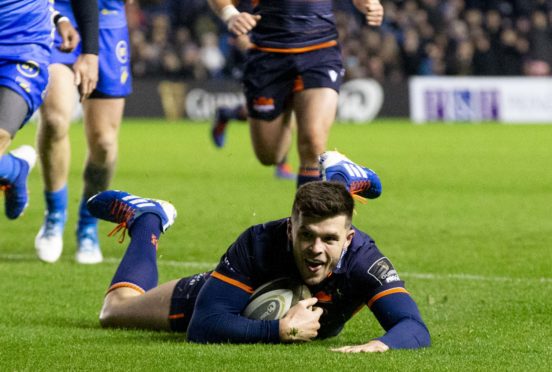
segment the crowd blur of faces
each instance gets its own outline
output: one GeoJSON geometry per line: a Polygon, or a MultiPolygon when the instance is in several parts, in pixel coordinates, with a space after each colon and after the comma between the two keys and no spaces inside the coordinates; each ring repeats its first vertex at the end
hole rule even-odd
{"type": "MultiPolygon", "coordinates": [[[[552,61],[552,0],[382,0],[385,11],[383,26],[375,28],[367,26],[362,15],[358,13],[350,1],[335,1],[335,13],[347,79],[370,78],[383,82],[401,82],[414,75],[483,76],[550,76],[552,61]]],[[[234,41],[224,25],[210,10],[205,0],[147,0],[128,4],[128,17],[131,34],[131,47],[134,77],[159,77],[178,80],[229,79],[240,79],[244,58],[232,45],[234,41]]]]}

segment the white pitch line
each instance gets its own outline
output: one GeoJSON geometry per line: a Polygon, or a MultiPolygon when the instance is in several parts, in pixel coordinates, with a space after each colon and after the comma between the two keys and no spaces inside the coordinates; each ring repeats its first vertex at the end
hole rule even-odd
{"type": "MultiPolygon", "coordinates": [[[[545,277],[537,278],[527,278],[496,276],[488,276],[469,274],[465,273],[447,274],[421,273],[402,272],[398,275],[405,277],[426,280],[457,280],[489,282],[518,283],[552,283],[552,278],[545,277]]],[[[161,255],[158,259],[158,265],[162,266],[188,268],[202,270],[210,270],[216,268],[217,262],[184,261],[164,260],[161,255]]],[[[30,261],[37,260],[36,256],[27,254],[0,254],[0,261],[30,261]]],[[[103,259],[105,263],[116,264],[120,263],[120,258],[107,257],[103,259]]]]}

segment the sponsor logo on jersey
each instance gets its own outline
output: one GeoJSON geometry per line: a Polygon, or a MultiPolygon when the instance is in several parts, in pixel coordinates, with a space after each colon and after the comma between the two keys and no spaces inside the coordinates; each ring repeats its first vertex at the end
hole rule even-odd
{"type": "Polygon", "coordinates": [[[315,297],[320,301],[318,302],[330,303],[334,300],[333,299],[332,295],[327,293],[323,291],[321,291],[317,293],[313,296],[315,297]]]}
{"type": "Polygon", "coordinates": [[[391,283],[391,282],[400,281],[400,279],[396,271],[390,261],[385,257],[383,257],[378,260],[368,269],[367,273],[377,280],[380,284],[391,283]]]}
{"type": "Polygon", "coordinates": [[[28,78],[33,78],[39,75],[40,69],[38,63],[29,60],[23,63],[19,63],[15,66],[20,74],[28,78]]]}
{"type": "Polygon", "coordinates": [[[253,101],[253,108],[258,112],[269,112],[274,110],[275,109],[274,100],[273,98],[259,97],[260,98],[255,98],[253,101]]]}
{"type": "Polygon", "coordinates": [[[125,40],[122,40],[117,43],[116,48],[116,56],[120,63],[127,63],[128,59],[128,46],[125,40]]]}

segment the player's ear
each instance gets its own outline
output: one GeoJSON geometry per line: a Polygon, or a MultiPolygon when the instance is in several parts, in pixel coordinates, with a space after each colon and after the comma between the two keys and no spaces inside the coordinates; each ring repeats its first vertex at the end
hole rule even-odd
{"type": "Polygon", "coordinates": [[[346,240],[343,247],[345,249],[347,249],[349,245],[350,245],[355,234],[355,230],[351,228],[347,233],[346,238],[346,240]]]}

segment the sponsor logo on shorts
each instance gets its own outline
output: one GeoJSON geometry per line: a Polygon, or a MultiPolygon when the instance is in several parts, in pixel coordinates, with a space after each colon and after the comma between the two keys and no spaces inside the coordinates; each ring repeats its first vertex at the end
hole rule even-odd
{"type": "Polygon", "coordinates": [[[121,68],[120,81],[121,84],[125,84],[128,79],[129,75],[128,70],[126,67],[122,67],[124,68],[121,68]]]}
{"type": "Polygon", "coordinates": [[[39,75],[40,69],[39,64],[33,61],[27,61],[23,63],[18,63],[16,67],[19,73],[24,76],[28,78],[33,78],[39,75]]]}
{"type": "Polygon", "coordinates": [[[383,257],[378,260],[368,269],[367,273],[377,280],[380,284],[391,283],[391,282],[400,281],[400,279],[396,271],[390,261],[385,257],[383,257]]]}
{"type": "Polygon", "coordinates": [[[116,56],[120,63],[127,63],[128,59],[128,46],[125,40],[122,40],[117,43],[116,48],[116,56]]]}
{"type": "Polygon", "coordinates": [[[31,84],[25,79],[19,76],[18,75],[15,80],[22,89],[28,93],[32,92],[31,91],[31,84]]]}
{"type": "Polygon", "coordinates": [[[253,100],[253,107],[255,111],[260,112],[269,112],[274,110],[275,109],[274,100],[273,98],[260,97],[253,100]]]}
{"type": "Polygon", "coordinates": [[[329,76],[332,81],[332,82],[336,82],[338,75],[338,73],[337,72],[333,70],[329,70],[328,72],[329,76]]]}

